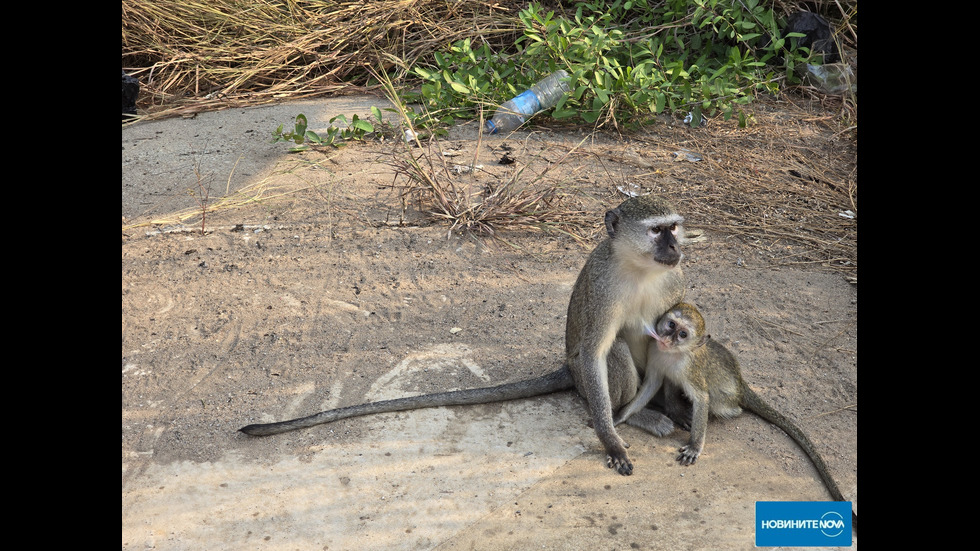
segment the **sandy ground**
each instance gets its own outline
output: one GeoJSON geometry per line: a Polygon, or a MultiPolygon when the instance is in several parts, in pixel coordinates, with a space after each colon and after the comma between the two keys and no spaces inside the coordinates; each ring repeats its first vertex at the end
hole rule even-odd
{"type": "MultiPolygon", "coordinates": [[[[705,452],[693,467],[681,467],[674,460],[687,432],[657,438],[624,426],[636,472],[626,478],[605,467],[601,445],[588,425],[583,401],[572,392],[507,403],[435,409],[353,419],[273,437],[247,437],[236,430],[249,423],[282,420],[330,408],[409,394],[495,384],[545,373],[559,366],[562,357],[565,308],[574,278],[600,233],[583,243],[557,233],[512,232],[506,245],[487,246],[402,211],[391,161],[395,143],[357,143],[340,149],[294,155],[268,139],[275,127],[304,112],[315,130],[336,114],[368,113],[376,98],[342,98],[200,114],[195,117],[137,124],[122,130],[122,549],[402,550],[517,549],[753,549],[756,501],[830,499],[810,462],[785,434],[752,415],[710,422],[705,452]],[[200,217],[175,216],[196,209],[205,188],[210,202],[261,195],[261,199],[211,213],[200,234],[200,217]]],[[[705,240],[686,246],[684,265],[691,300],[704,310],[712,335],[736,352],[749,385],[805,429],[821,451],[846,498],[857,501],[857,290],[838,273],[785,268],[737,239],[704,228],[705,240]]],[[[515,166],[495,164],[505,151],[522,164],[556,164],[549,176],[575,183],[599,225],[603,211],[624,199],[616,186],[668,158],[647,151],[639,164],[600,154],[624,146],[610,141],[579,146],[587,155],[565,156],[583,137],[578,133],[540,132],[478,141],[471,124],[442,141],[446,149],[472,159],[479,146],[486,177],[502,177],[515,166]]]]}

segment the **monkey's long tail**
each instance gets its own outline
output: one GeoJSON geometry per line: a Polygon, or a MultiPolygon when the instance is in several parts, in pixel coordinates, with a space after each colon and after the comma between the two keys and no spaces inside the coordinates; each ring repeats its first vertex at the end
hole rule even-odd
{"type": "Polygon", "coordinates": [[[274,423],[249,425],[239,429],[243,433],[255,436],[266,436],[313,426],[347,418],[371,414],[401,411],[441,406],[481,404],[532,397],[574,388],[574,382],[570,371],[566,365],[561,368],[541,377],[490,387],[453,391],[381,401],[329,410],[301,418],[274,423]]]}
{"type": "MultiPolygon", "coordinates": [[[[748,387],[746,385],[743,399],[745,407],[769,422],[781,428],[803,449],[814,464],[823,481],[835,501],[847,501],[843,496],[838,486],[831,476],[826,464],[806,434],[787,418],[776,410],[748,387]]],[[[856,530],[857,522],[857,515],[852,511],[852,528],[856,530]]]]}

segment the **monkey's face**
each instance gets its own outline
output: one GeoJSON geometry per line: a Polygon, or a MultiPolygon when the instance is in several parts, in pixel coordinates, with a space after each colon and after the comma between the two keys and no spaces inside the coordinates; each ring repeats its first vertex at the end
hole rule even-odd
{"type": "Polygon", "coordinates": [[[703,343],[703,323],[702,318],[695,319],[685,314],[684,305],[678,305],[659,318],[653,328],[647,328],[647,334],[654,338],[660,351],[678,353],[687,352],[703,343]]]}
{"type": "Polygon", "coordinates": [[[646,221],[646,236],[654,261],[661,264],[672,267],[677,265],[683,256],[679,246],[678,235],[681,230],[680,220],[655,220],[646,221]]]}
{"type": "Polygon", "coordinates": [[[668,312],[659,319],[654,327],[648,328],[647,334],[653,338],[657,343],[658,350],[666,352],[676,348],[683,344],[689,336],[688,330],[678,323],[672,312],[668,312]]]}
{"type": "Polygon", "coordinates": [[[679,244],[679,236],[683,235],[682,225],[683,217],[674,213],[658,214],[633,220],[619,209],[614,209],[606,213],[605,221],[608,233],[624,258],[633,257],[640,264],[650,268],[674,268],[683,257],[679,244]]]}

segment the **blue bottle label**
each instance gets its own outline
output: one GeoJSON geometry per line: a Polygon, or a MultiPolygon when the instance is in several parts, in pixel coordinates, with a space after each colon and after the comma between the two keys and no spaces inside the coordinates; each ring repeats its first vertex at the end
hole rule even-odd
{"type": "Polygon", "coordinates": [[[542,108],[537,97],[532,90],[527,90],[517,96],[512,100],[517,110],[525,117],[535,114],[542,108]]]}

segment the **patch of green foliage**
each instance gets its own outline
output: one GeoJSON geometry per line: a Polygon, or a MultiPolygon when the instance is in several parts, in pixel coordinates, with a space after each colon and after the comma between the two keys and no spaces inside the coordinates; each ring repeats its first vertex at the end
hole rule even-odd
{"type": "Polygon", "coordinates": [[[423,104],[432,116],[426,120],[431,124],[451,124],[457,118],[474,118],[477,106],[495,106],[527,89],[534,82],[563,67],[571,76],[571,93],[554,107],[552,117],[580,120],[590,124],[640,124],[659,112],[690,114],[690,125],[699,126],[704,116],[738,117],[743,126],[746,118],[740,107],[750,101],[755,93],[778,93],[780,80],[794,81],[793,70],[807,52],[780,38],[778,18],[771,5],[763,0],[594,0],[577,2],[564,15],[544,10],[534,2],[518,14],[524,29],[512,52],[496,52],[486,43],[475,47],[468,38],[451,45],[447,51],[434,54],[432,65],[411,69],[423,82],[416,96],[407,99],[423,104]]]}
{"type": "Polygon", "coordinates": [[[308,123],[307,117],[303,114],[297,115],[294,122],[294,130],[285,132],[281,124],[273,134],[273,143],[284,142],[294,142],[297,146],[290,148],[289,152],[297,152],[306,150],[311,145],[340,147],[348,140],[363,140],[370,137],[377,132],[376,127],[380,128],[384,127],[381,110],[372,106],[372,114],[376,121],[376,124],[361,118],[357,115],[353,115],[350,121],[342,114],[329,119],[330,126],[327,130],[326,135],[322,136],[315,132],[307,129],[308,123]],[[335,125],[340,124],[344,126],[335,125]]]}

